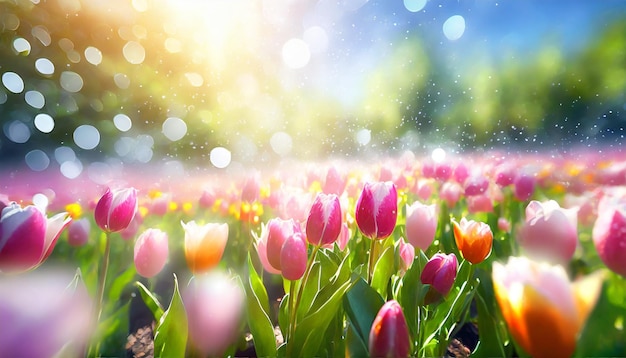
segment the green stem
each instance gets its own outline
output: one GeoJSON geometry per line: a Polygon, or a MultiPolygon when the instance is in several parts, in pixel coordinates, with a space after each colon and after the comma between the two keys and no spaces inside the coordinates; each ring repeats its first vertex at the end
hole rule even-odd
{"type": "Polygon", "coordinates": [[[110,240],[109,233],[105,233],[105,249],[101,268],[99,274],[99,279],[98,283],[97,296],[98,302],[96,307],[97,311],[97,321],[99,321],[102,313],[103,305],[104,293],[109,262],[110,250],[110,240]]]}
{"type": "Polygon", "coordinates": [[[369,254],[368,273],[368,283],[371,284],[373,276],[373,269],[374,271],[376,245],[377,239],[373,238],[372,237],[371,242],[369,254]]]}
{"type": "MultiPolygon", "coordinates": [[[[312,266],[315,260],[316,255],[320,248],[320,246],[314,246],[310,257],[306,267],[305,272],[298,288],[297,297],[294,304],[293,309],[290,313],[289,333],[288,334],[289,339],[287,342],[287,357],[291,356],[291,352],[293,345],[292,341],[295,334],[297,322],[297,313],[304,289],[308,280],[312,266]]],[[[294,290],[294,287],[297,281],[291,281],[290,292],[294,290]]]]}

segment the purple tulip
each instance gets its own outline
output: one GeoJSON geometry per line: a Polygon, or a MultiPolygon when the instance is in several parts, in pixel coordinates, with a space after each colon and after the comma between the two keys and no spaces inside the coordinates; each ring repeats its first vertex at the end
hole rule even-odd
{"type": "Polygon", "coordinates": [[[426,264],[421,274],[421,282],[424,284],[428,284],[442,296],[446,296],[452,287],[456,278],[458,263],[456,256],[453,253],[448,255],[440,253],[436,253],[426,264]]]}

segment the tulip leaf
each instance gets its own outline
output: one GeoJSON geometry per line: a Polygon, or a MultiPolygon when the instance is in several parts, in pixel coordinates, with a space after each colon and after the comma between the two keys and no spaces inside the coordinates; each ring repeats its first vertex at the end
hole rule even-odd
{"type": "Polygon", "coordinates": [[[350,356],[362,356],[360,350],[363,345],[367,350],[371,326],[378,312],[385,302],[378,292],[366,283],[363,279],[359,277],[354,285],[346,294],[343,299],[343,304],[348,319],[349,327],[352,331],[354,336],[350,338],[355,341],[349,343],[349,348],[355,348],[355,352],[350,352],[350,356]]]}
{"type": "Polygon", "coordinates": [[[308,312],[310,308],[313,303],[316,296],[320,290],[321,282],[322,267],[319,262],[314,262],[311,268],[305,287],[301,288],[303,291],[301,296],[297,314],[299,319],[303,317],[308,312]]]}
{"type": "Polygon", "coordinates": [[[355,357],[365,357],[369,356],[368,351],[368,344],[356,333],[354,325],[348,324],[345,338],[346,342],[346,356],[355,357]]]}
{"type": "Polygon", "coordinates": [[[188,327],[186,311],[180,295],[177,278],[174,273],[174,289],[169,307],[162,315],[155,330],[154,343],[154,351],[155,357],[185,357],[188,333],[188,327]]]}
{"type": "Polygon", "coordinates": [[[374,268],[371,286],[384,298],[387,298],[387,293],[389,281],[391,276],[395,270],[395,266],[394,251],[393,247],[389,246],[385,248],[382,254],[379,258],[374,267],[374,268]]]}
{"type": "Polygon", "coordinates": [[[152,294],[141,282],[138,281],[134,283],[137,287],[144,302],[153,314],[155,321],[159,321],[162,316],[164,311],[157,297],[152,294]]]}
{"type": "Polygon", "coordinates": [[[244,285],[246,293],[246,305],[248,325],[252,334],[257,355],[264,357],[271,357],[276,356],[276,340],[273,325],[269,317],[269,300],[267,292],[263,283],[253,265],[250,255],[248,255],[248,268],[249,272],[248,279],[248,284],[244,285]]]}
{"type": "Polygon", "coordinates": [[[482,281],[478,288],[476,296],[476,300],[478,315],[478,330],[481,332],[479,344],[473,354],[480,356],[497,356],[502,357],[511,355],[504,352],[505,342],[501,335],[500,323],[503,321],[496,315],[499,310],[496,304],[491,279],[485,271],[481,270],[477,272],[482,281]]]}
{"type": "Polygon", "coordinates": [[[333,318],[341,307],[342,299],[344,294],[353,284],[353,280],[350,279],[337,286],[332,295],[322,305],[318,307],[314,304],[312,308],[314,311],[309,314],[300,322],[298,322],[295,334],[287,349],[287,355],[291,357],[311,357],[316,355],[322,345],[324,336],[323,332],[325,332],[333,318]]]}
{"type": "Polygon", "coordinates": [[[107,288],[108,294],[108,299],[111,303],[119,300],[121,296],[123,291],[135,278],[136,273],[136,269],[134,264],[130,264],[128,268],[122,273],[116,276],[111,285],[107,288]]]}

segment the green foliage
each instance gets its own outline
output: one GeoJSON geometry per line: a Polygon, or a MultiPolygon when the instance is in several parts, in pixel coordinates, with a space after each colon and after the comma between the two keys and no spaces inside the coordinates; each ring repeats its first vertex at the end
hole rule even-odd
{"type": "Polygon", "coordinates": [[[168,308],[163,314],[160,319],[155,330],[154,343],[154,347],[155,357],[185,357],[186,348],[187,346],[188,330],[187,317],[182,299],[180,295],[176,275],[174,275],[174,290],[170,304],[168,308]]]}
{"type": "MultiPolygon", "coordinates": [[[[264,357],[272,357],[276,356],[276,339],[274,333],[274,328],[269,316],[269,301],[266,289],[262,281],[254,267],[250,256],[248,256],[248,272],[247,283],[244,285],[246,293],[246,302],[247,322],[253,337],[257,354],[264,357]]],[[[288,301],[284,298],[283,302],[288,301]]]]}

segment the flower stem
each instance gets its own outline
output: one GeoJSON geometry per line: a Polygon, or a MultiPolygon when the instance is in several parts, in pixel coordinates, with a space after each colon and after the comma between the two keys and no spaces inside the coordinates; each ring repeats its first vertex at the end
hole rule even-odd
{"type": "Polygon", "coordinates": [[[368,283],[371,284],[373,276],[373,272],[375,263],[375,259],[376,253],[375,254],[376,248],[376,244],[377,240],[373,238],[372,237],[371,242],[369,254],[368,273],[368,283]]]}
{"type": "MultiPolygon", "coordinates": [[[[312,266],[315,260],[316,255],[320,248],[320,246],[314,246],[310,257],[306,267],[305,272],[298,288],[297,298],[296,299],[293,306],[293,309],[290,313],[289,333],[288,336],[289,340],[287,342],[287,357],[291,356],[291,352],[293,345],[292,341],[294,337],[297,323],[297,313],[304,289],[308,280],[312,266]]],[[[295,281],[291,282],[290,292],[295,290],[295,281]]]]}
{"type": "Polygon", "coordinates": [[[102,264],[100,269],[98,283],[97,295],[96,318],[98,322],[100,319],[103,307],[103,301],[105,285],[109,262],[110,250],[110,240],[109,233],[105,233],[105,248],[102,264]]]}

